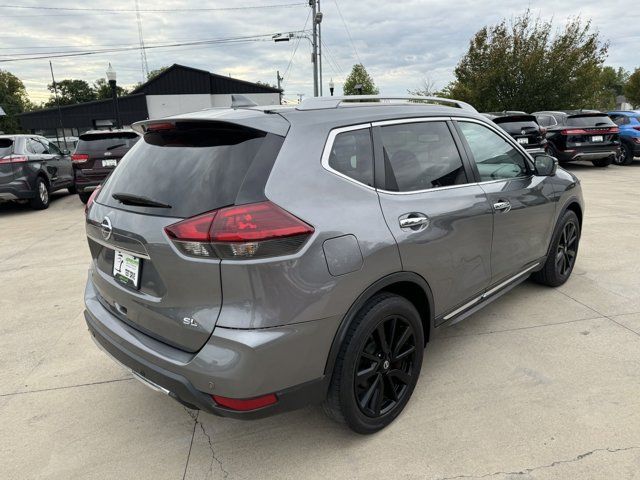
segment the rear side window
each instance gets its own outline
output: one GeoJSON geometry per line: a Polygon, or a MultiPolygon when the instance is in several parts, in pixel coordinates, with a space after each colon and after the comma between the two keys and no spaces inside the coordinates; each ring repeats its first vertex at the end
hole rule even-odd
{"type": "Polygon", "coordinates": [[[7,138],[0,138],[0,157],[3,157],[11,154],[13,150],[13,139],[7,138]]]}
{"type": "Polygon", "coordinates": [[[590,115],[588,116],[572,116],[568,117],[567,121],[567,125],[571,126],[580,127],[610,127],[615,125],[611,118],[606,115],[590,115]]]}
{"type": "Polygon", "coordinates": [[[148,132],[125,156],[108,180],[97,198],[98,202],[118,208],[149,214],[185,218],[233,204],[240,193],[249,201],[264,197],[264,186],[283,141],[283,137],[231,124],[221,123],[181,122],[171,129],[148,132]],[[131,194],[171,206],[171,208],[154,208],[145,206],[125,205],[111,197],[115,193],[131,194]]]}
{"type": "Polygon", "coordinates": [[[611,117],[613,122],[617,125],[622,126],[630,123],[630,118],[625,116],[619,115],[620,116],[615,116],[611,117]]]}
{"type": "Polygon", "coordinates": [[[528,174],[527,163],[523,156],[509,143],[499,135],[490,129],[482,125],[469,122],[459,122],[458,124],[468,144],[478,169],[482,181],[487,181],[514,178],[528,174]]]}
{"type": "Polygon", "coordinates": [[[76,152],[86,153],[95,152],[102,152],[119,148],[130,149],[140,138],[135,132],[114,134],[107,132],[103,134],[89,134],[80,136],[76,149],[76,152]]]}
{"type": "Polygon", "coordinates": [[[332,145],[328,163],[331,168],[340,173],[352,179],[372,187],[373,183],[373,153],[370,132],[368,128],[339,133],[335,138],[332,145]]]}
{"type": "Polygon", "coordinates": [[[381,127],[381,134],[385,166],[386,189],[392,191],[408,192],[467,183],[467,178],[460,155],[450,131],[444,122],[424,122],[392,125],[381,127]]]}

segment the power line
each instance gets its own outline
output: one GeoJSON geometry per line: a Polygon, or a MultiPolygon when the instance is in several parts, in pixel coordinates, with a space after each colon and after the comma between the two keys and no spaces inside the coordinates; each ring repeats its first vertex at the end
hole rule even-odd
{"type": "MultiPolygon", "coordinates": [[[[283,4],[261,5],[229,7],[209,7],[187,8],[155,9],[140,9],[140,12],[176,12],[181,11],[185,12],[190,11],[227,11],[257,9],[288,8],[302,6],[306,6],[306,3],[287,3],[283,4]]],[[[98,8],[76,7],[57,7],[35,6],[13,5],[0,5],[0,8],[31,9],[36,10],[63,11],[77,11],[100,12],[109,12],[113,13],[128,12],[136,13],[136,9],[118,9],[98,8]]]]}
{"type": "Polygon", "coordinates": [[[328,60],[329,60],[329,64],[333,71],[337,74],[344,76],[344,71],[335,59],[334,55],[333,55],[328,46],[323,39],[322,44],[325,50],[324,50],[328,60]]]}
{"type": "MultiPolygon", "coordinates": [[[[14,56],[23,55],[33,55],[28,57],[18,58],[0,59],[0,63],[4,63],[22,61],[55,58],[72,57],[121,52],[140,50],[141,46],[132,46],[128,47],[97,50],[59,52],[40,52],[28,54],[14,54],[14,56]]],[[[173,43],[150,45],[145,46],[146,49],[171,48],[200,45],[226,44],[229,43],[242,43],[256,41],[271,41],[271,39],[276,33],[265,34],[223,38],[200,41],[173,43]]],[[[300,32],[291,32],[295,34],[300,32]]]]}
{"type": "MultiPolygon", "coordinates": [[[[286,83],[288,79],[288,74],[292,65],[293,61],[303,35],[299,35],[290,59],[286,69],[283,75],[283,88],[286,83]]],[[[305,32],[311,14],[311,10],[309,10],[308,14],[305,21],[303,28],[300,32],[305,32]]]]}
{"type": "Polygon", "coordinates": [[[350,31],[342,13],[337,0],[334,0],[338,13],[342,21],[349,39],[359,64],[364,65],[360,58],[357,50],[353,41],[350,31]]]}

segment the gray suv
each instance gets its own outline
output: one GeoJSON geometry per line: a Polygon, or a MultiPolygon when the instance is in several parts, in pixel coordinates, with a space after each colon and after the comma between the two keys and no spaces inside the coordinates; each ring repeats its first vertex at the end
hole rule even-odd
{"type": "Polygon", "coordinates": [[[147,385],[191,407],[233,418],[256,418],[320,402],[332,417],[360,433],[372,433],[388,425],[406,406],[420,374],[424,346],[437,330],[462,320],[531,276],[550,287],[566,282],[576,261],[584,205],[578,178],[558,167],[553,156],[532,157],[501,129],[463,102],[433,98],[389,99],[365,96],[310,99],[295,107],[252,107],[242,103],[231,109],[215,109],[135,124],[142,137],[88,204],[86,230],[93,259],[85,292],[86,321],[96,343],[147,385]]]}

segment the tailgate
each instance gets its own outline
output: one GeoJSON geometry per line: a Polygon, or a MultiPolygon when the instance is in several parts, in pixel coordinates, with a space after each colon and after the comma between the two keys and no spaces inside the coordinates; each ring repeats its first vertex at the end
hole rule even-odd
{"type": "Polygon", "coordinates": [[[176,222],[176,218],[144,215],[94,204],[92,208],[92,218],[86,225],[89,246],[94,263],[93,280],[100,301],[115,315],[123,321],[149,335],[170,345],[192,352],[200,349],[213,331],[221,305],[220,261],[216,259],[199,260],[186,258],[177,252],[165,236],[163,227],[176,222]],[[114,274],[114,265],[117,252],[138,259],[138,277],[137,285],[119,280],[114,274]],[[107,217],[113,231],[108,239],[102,224],[107,217]]]}

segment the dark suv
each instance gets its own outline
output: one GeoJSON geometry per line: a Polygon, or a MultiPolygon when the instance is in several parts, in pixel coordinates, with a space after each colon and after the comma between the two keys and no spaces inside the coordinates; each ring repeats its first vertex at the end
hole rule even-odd
{"type": "Polygon", "coordinates": [[[28,201],[33,209],[45,209],[49,207],[50,193],[57,190],[67,188],[70,193],[74,193],[72,162],[68,151],[64,152],[44,137],[33,135],[0,135],[0,201],[28,201]]]}
{"type": "Polygon", "coordinates": [[[76,148],[72,156],[74,171],[75,187],[82,202],[86,203],[93,190],[102,183],[117,165],[120,160],[132,147],[139,140],[139,135],[132,130],[112,130],[110,131],[89,131],[80,135],[76,148]]]}
{"type": "Polygon", "coordinates": [[[536,117],[539,124],[547,129],[547,153],[557,158],[562,163],[580,160],[589,160],[597,167],[607,167],[619,156],[620,146],[619,129],[606,113],[591,111],[543,111],[533,113],[536,117]]]}
{"type": "Polygon", "coordinates": [[[505,132],[463,102],[414,96],[403,103],[377,96],[311,98],[295,108],[278,106],[213,109],[133,125],[143,136],[88,204],[86,230],[92,261],[85,292],[85,319],[95,342],[148,386],[190,406],[228,417],[255,418],[321,402],[331,417],[362,433],[373,433],[390,423],[405,407],[419,378],[425,343],[440,329],[464,319],[532,275],[541,283],[559,287],[570,277],[577,256],[583,213],[580,181],[545,154],[532,157],[505,132]]]}
{"type": "Polygon", "coordinates": [[[485,117],[486,116],[512,136],[517,142],[531,154],[542,153],[546,151],[547,140],[546,139],[546,128],[539,125],[535,116],[517,112],[494,113],[484,113],[485,117]]]}

